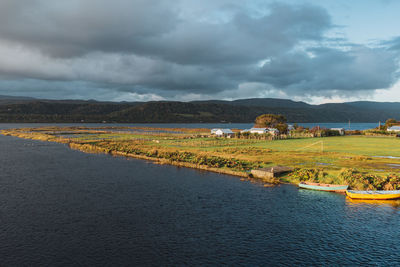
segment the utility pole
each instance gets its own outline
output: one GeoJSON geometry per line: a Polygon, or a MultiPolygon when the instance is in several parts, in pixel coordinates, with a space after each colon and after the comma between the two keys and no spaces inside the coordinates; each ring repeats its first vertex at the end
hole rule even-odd
{"type": "Polygon", "coordinates": [[[350,118],[348,124],[350,125],[348,127],[350,131],[351,129],[350,122],[350,118]]]}

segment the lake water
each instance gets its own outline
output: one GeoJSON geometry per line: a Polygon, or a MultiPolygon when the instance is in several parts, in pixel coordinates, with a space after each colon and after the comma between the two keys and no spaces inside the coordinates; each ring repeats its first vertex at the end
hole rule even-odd
{"type": "MultiPolygon", "coordinates": [[[[217,128],[228,128],[247,129],[253,127],[254,123],[190,123],[192,124],[184,123],[142,123],[122,124],[114,123],[116,124],[106,123],[83,123],[79,124],[75,123],[55,123],[51,124],[47,123],[0,123],[0,129],[16,128],[23,127],[38,127],[51,125],[62,126],[87,126],[94,127],[119,126],[140,127],[138,126],[147,127],[174,128],[210,128],[208,129],[217,128]]],[[[349,128],[349,123],[298,123],[298,125],[305,127],[311,128],[315,126],[323,127],[328,128],[342,128],[354,130],[363,130],[375,128],[380,124],[376,123],[351,123],[349,128]]]]}
{"type": "Polygon", "coordinates": [[[103,265],[132,266],[139,265],[157,266],[172,265],[251,265],[286,266],[301,265],[354,266],[359,265],[400,266],[400,203],[395,201],[387,202],[352,202],[339,194],[302,190],[290,185],[266,188],[259,184],[241,181],[236,177],[171,166],[153,164],[146,161],[89,154],[71,150],[65,145],[0,136],[0,266],[34,265],[38,266],[75,265],[84,266],[103,265]]]}

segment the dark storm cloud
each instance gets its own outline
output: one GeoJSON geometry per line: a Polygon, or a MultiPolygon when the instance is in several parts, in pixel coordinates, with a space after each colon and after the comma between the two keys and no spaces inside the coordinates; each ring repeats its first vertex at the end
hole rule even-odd
{"type": "MultiPolygon", "coordinates": [[[[111,1],[105,0],[68,1],[67,4],[35,0],[29,5],[10,4],[11,14],[2,7],[0,13],[0,34],[3,38],[31,45],[40,49],[44,53],[57,57],[75,56],[94,51],[130,53],[137,55],[155,57],[182,64],[246,63],[257,61],[273,54],[281,53],[290,49],[300,40],[320,39],[323,31],[329,28],[330,24],[329,18],[325,11],[313,6],[292,7],[284,5],[272,5],[270,13],[261,17],[252,17],[248,14],[239,11],[227,22],[217,23],[180,18],[180,13],[185,12],[172,7],[170,2],[155,0],[130,1],[126,0],[111,1]]],[[[7,0],[13,3],[16,0],[7,0]]]]}
{"type": "Polygon", "coordinates": [[[99,50],[111,52],[118,52],[134,50],[139,45],[140,41],[150,38],[155,38],[172,30],[178,22],[177,16],[169,5],[167,1],[151,0],[139,0],[135,1],[123,0],[110,1],[106,0],[73,0],[67,1],[29,0],[5,0],[0,3],[0,37],[40,48],[42,52],[61,57],[76,56],[89,52],[99,50]]]}
{"type": "Polygon", "coordinates": [[[398,67],[395,60],[396,54],[390,51],[382,49],[373,49],[361,46],[357,46],[345,51],[334,49],[323,48],[313,49],[308,49],[308,53],[304,52],[289,53],[281,57],[272,59],[269,63],[264,65],[261,69],[258,78],[262,81],[271,84],[277,88],[286,88],[293,93],[297,91],[305,91],[316,94],[326,95],[328,90],[356,91],[359,90],[371,90],[379,88],[385,88],[391,85],[397,79],[395,71],[398,67]]]}
{"type": "Polygon", "coordinates": [[[313,94],[330,95],[332,91],[350,91],[371,90],[389,87],[396,79],[396,54],[384,48],[371,48],[349,44],[344,48],[328,48],[323,45],[334,40],[323,37],[325,32],[332,28],[330,17],[324,9],[311,5],[294,6],[279,4],[270,5],[267,12],[253,12],[249,5],[256,2],[218,1],[203,1],[201,7],[197,1],[127,0],[81,0],[59,1],[35,0],[1,0],[0,6],[0,89],[3,93],[11,83],[16,88],[34,90],[39,87],[54,88],[53,94],[62,96],[68,85],[78,84],[79,96],[96,97],[107,90],[111,92],[131,92],[157,95],[169,98],[183,94],[209,95],[216,94],[229,96],[231,92],[251,83],[251,88],[274,88],[296,95],[313,94]],[[42,86],[48,81],[48,86],[42,86]]]}

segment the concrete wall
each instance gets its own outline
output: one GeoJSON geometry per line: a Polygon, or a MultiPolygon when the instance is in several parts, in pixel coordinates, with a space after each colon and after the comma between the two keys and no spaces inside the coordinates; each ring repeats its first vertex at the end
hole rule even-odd
{"type": "Polygon", "coordinates": [[[274,174],[272,172],[268,172],[260,170],[251,170],[251,174],[256,178],[268,179],[269,178],[274,178],[274,174]]]}

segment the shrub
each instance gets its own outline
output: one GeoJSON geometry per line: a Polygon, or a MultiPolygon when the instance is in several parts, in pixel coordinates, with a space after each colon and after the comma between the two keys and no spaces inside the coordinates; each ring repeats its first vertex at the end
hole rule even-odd
{"type": "Polygon", "coordinates": [[[299,181],[313,181],[317,182],[326,175],[321,169],[317,169],[313,168],[310,169],[304,168],[300,169],[296,169],[289,175],[290,177],[299,181]]]}
{"type": "Polygon", "coordinates": [[[362,173],[354,169],[343,169],[339,176],[341,178],[353,189],[364,190],[395,190],[400,189],[400,177],[395,174],[391,174],[384,177],[371,174],[367,173],[362,173]]]}

